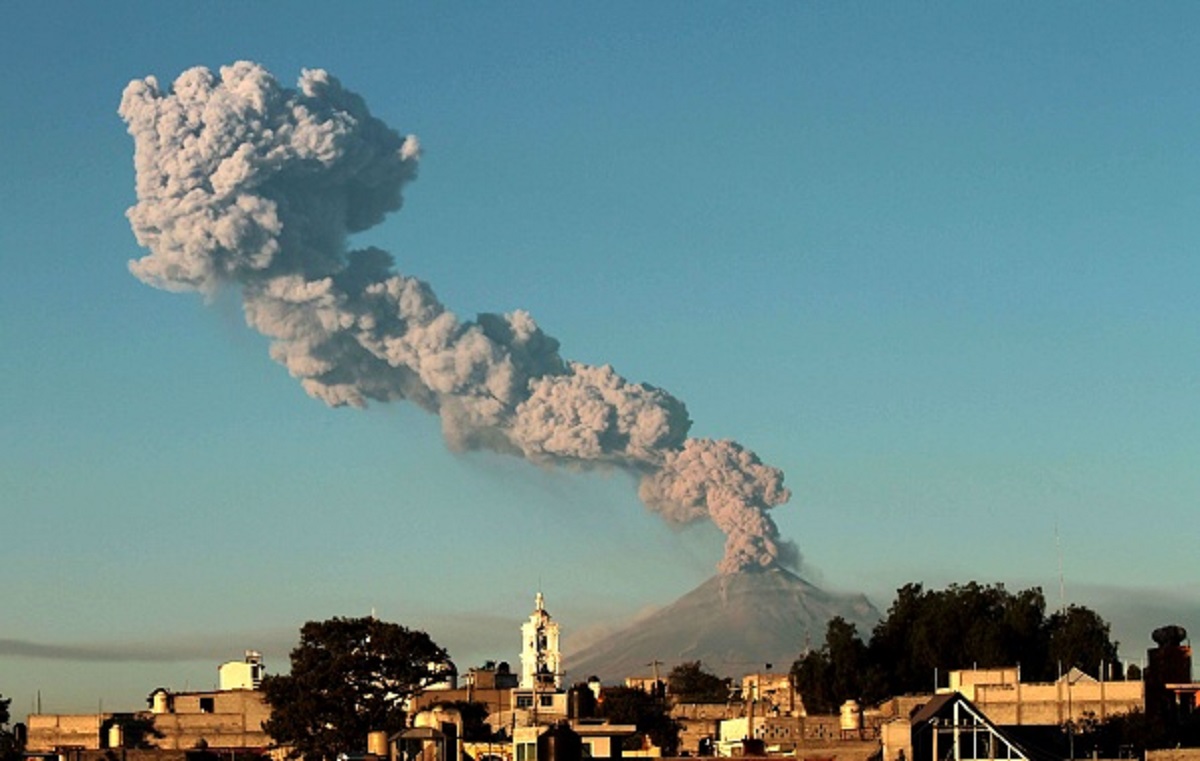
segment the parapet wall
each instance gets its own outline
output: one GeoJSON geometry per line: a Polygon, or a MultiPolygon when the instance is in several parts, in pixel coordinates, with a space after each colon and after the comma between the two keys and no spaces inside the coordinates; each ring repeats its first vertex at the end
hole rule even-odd
{"type": "Polygon", "coordinates": [[[1145,761],[1200,761],[1200,748],[1181,748],[1179,749],[1151,750],[1147,750],[1145,754],[1145,761]]]}
{"type": "Polygon", "coordinates": [[[26,718],[27,736],[26,751],[33,753],[49,752],[61,747],[70,747],[89,750],[100,750],[100,728],[106,716],[99,714],[71,715],[47,714],[31,714],[26,718]]]}
{"type": "Polygon", "coordinates": [[[963,689],[963,694],[985,713],[994,723],[1001,725],[1058,725],[1070,720],[1079,721],[1090,716],[1102,720],[1110,716],[1144,709],[1144,685],[1139,681],[1080,682],[1073,684],[1061,681],[1052,683],[979,685],[963,689]]]}

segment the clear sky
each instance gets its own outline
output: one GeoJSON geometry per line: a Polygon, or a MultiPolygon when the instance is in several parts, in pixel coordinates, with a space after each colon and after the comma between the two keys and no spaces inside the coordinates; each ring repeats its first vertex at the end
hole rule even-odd
{"type": "Polygon", "coordinates": [[[865,592],[883,609],[902,583],[1002,582],[1012,588],[1042,585],[1052,607],[1065,600],[1091,605],[1112,621],[1126,657],[1141,659],[1153,627],[1172,622],[1200,632],[1200,588],[1196,568],[1200,489],[1200,127],[1198,5],[1182,3],[669,3],[406,5],[387,3],[80,3],[11,1],[0,4],[0,266],[0,690],[21,717],[41,694],[45,711],[134,710],[155,686],[209,688],[219,663],[256,647],[280,670],[304,620],[367,613],[429,631],[465,668],[488,658],[518,660],[518,627],[540,587],[570,642],[676,598],[713,574],[722,539],[710,526],[675,532],[645,510],[628,475],[547,470],[496,455],[448,453],[435,419],[406,404],[332,410],[306,396],[245,324],[235,297],[160,292],[134,279],[126,263],[142,255],[123,213],[134,202],[133,144],[115,110],[128,81],[153,74],[166,86],[187,68],[256,60],[291,87],[303,68],[327,68],[397,131],[419,134],[425,154],[403,210],[353,242],[383,247],[460,315],[526,308],[571,357],[665,388],[688,404],[695,436],[737,439],[783,470],[794,497],[772,514],[804,555],[803,575],[831,589],[865,592]]]}

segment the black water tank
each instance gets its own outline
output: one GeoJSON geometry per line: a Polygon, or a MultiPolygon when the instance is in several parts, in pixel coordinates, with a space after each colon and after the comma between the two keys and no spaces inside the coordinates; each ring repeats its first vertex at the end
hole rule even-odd
{"type": "Polygon", "coordinates": [[[1161,627],[1153,631],[1151,637],[1160,647],[1179,647],[1187,637],[1187,632],[1182,626],[1174,625],[1170,625],[1161,627]]]}
{"type": "Polygon", "coordinates": [[[559,722],[538,737],[537,746],[538,761],[582,761],[582,738],[565,722],[559,722]]]}
{"type": "Polygon", "coordinates": [[[575,719],[592,718],[595,714],[595,696],[591,689],[584,685],[577,685],[568,691],[568,718],[575,719]]]}

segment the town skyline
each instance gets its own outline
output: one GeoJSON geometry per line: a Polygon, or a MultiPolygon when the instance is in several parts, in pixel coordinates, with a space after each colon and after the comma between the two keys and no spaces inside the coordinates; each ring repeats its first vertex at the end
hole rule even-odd
{"type": "Polygon", "coordinates": [[[420,176],[405,187],[405,207],[351,242],[391,250],[399,272],[426,280],[459,316],[529,309],[564,355],[669,391],[687,404],[694,436],[740,440],[783,471],[792,499],[771,511],[781,537],[799,545],[802,576],[832,590],[865,593],[882,609],[900,584],[996,583],[1044,589],[1048,606],[1080,602],[1112,621],[1124,658],[1135,660],[1160,624],[1200,628],[1200,596],[1193,571],[1200,450],[1200,301],[1195,299],[1200,113],[1192,84],[1200,55],[1185,34],[1200,12],[1186,5],[1017,7],[765,5],[733,12],[716,4],[451,10],[362,5],[351,15],[315,4],[159,8],[135,2],[95,8],[15,2],[0,9],[0,47],[13,72],[0,241],[0,338],[12,367],[0,382],[0,477],[8,574],[0,590],[0,691],[22,715],[38,692],[59,711],[139,696],[162,680],[214,679],[210,663],[255,648],[280,667],[302,621],[368,613],[427,631],[465,666],[496,656],[539,588],[566,629],[566,648],[677,598],[715,573],[723,538],[708,525],[673,531],[641,506],[633,479],[615,470],[554,471],[490,454],[448,452],[437,419],[405,404],[334,411],[307,397],[247,328],[235,293],[171,294],[145,287],[126,268],[144,255],[123,214],[134,202],[133,142],[115,111],[128,82],[152,75],[166,87],[188,68],[257,60],[290,88],[307,68],[327,69],[394,130],[421,138],[420,176]],[[327,33],[353,27],[353,43],[327,33]]]}

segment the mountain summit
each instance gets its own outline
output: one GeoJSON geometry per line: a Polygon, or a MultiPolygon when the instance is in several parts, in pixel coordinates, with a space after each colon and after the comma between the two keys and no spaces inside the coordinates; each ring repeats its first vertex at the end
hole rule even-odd
{"type": "Polygon", "coordinates": [[[706,669],[722,676],[736,677],[763,669],[768,663],[777,671],[787,671],[808,643],[813,648],[823,645],[827,622],[837,615],[858,626],[859,634],[866,638],[881,615],[865,596],[828,593],[780,566],[766,569],[717,575],[664,608],[566,659],[570,682],[581,681],[593,675],[606,682],[618,682],[629,676],[650,674],[652,661],[660,661],[667,670],[683,661],[701,660],[706,669]]]}

